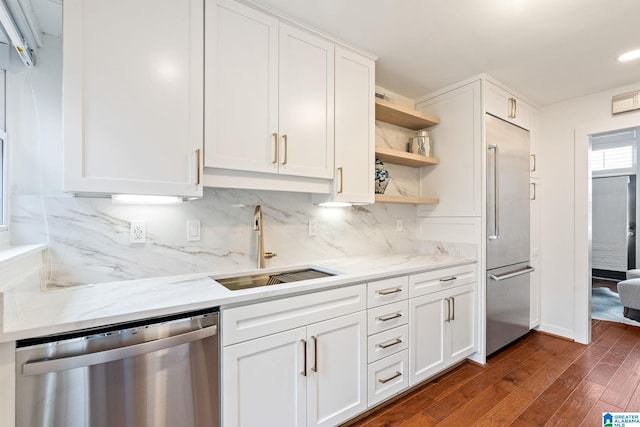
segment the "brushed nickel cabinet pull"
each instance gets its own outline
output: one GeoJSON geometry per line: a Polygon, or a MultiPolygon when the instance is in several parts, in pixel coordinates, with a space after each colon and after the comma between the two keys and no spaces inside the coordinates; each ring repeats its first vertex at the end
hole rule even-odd
{"type": "Polygon", "coordinates": [[[279,141],[278,134],[279,133],[275,132],[271,135],[274,137],[275,149],[274,154],[274,158],[272,162],[272,164],[277,164],[279,156],[279,141]]]}
{"type": "Polygon", "coordinates": [[[450,276],[452,277],[445,278],[441,278],[440,281],[441,282],[447,282],[456,280],[458,278],[455,276],[450,276]]]}
{"type": "Polygon", "coordinates": [[[402,314],[398,312],[386,317],[379,316],[377,319],[383,322],[384,322],[395,319],[403,316],[402,315],[402,314]]]}
{"type": "Polygon", "coordinates": [[[535,172],[537,169],[537,161],[536,156],[535,154],[531,154],[530,157],[531,157],[533,161],[533,165],[531,169],[530,170],[531,172],[535,172]]]}
{"type": "Polygon", "coordinates": [[[455,321],[455,297],[452,297],[450,298],[452,303],[451,318],[452,321],[455,321]]]}
{"type": "Polygon", "coordinates": [[[383,384],[384,384],[392,380],[401,376],[402,374],[401,372],[397,371],[396,370],[395,374],[390,377],[386,379],[379,379],[378,381],[383,384]]]}
{"type": "Polygon", "coordinates": [[[312,371],[317,373],[318,371],[318,341],[317,337],[313,336],[311,337],[314,343],[314,363],[311,369],[312,371]]]}
{"type": "Polygon", "coordinates": [[[517,118],[517,99],[515,98],[513,98],[513,117],[511,118],[517,118]]]}
{"type": "Polygon", "coordinates": [[[196,149],[196,185],[200,185],[201,181],[201,169],[200,165],[201,159],[201,151],[200,149],[196,149]]]}
{"type": "Polygon", "coordinates": [[[379,348],[385,349],[401,343],[402,343],[402,340],[398,338],[395,339],[395,340],[389,343],[379,344],[378,345],[379,348]]]}
{"type": "Polygon", "coordinates": [[[306,340],[302,339],[301,338],[301,342],[303,346],[303,369],[301,373],[301,375],[305,376],[306,378],[307,374],[307,344],[306,340]]]}
{"type": "Polygon", "coordinates": [[[338,192],[339,194],[343,193],[343,167],[338,167],[338,169],[340,177],[339,184],[339,188],[338,192]]]}
{"type": "Polygon", "coordinates": [[[537,185],[538,184],[534,183],[529,184],[532,186],[533,192],[531,198],[529,199],[533,201],[536,200],[537,194],[537,185]]]}
{"type": "Polygon", "coordinates": [[[284,160],[281,164],[286,165],[288,161],[288,137],[285,133],[283,136],[284,142],[284,160]]]}
{"type": "Polygon", "coordinates": [[[383,290],[377,291],[378,294],[383,295],[388,295],[400,292],[402,291],[402,288],[393,288],[395,289],[387,290],[383,290]]]}
{"type": "Polygon", "coordinates": [[[445,300],[447,304],[447,317],[445,320],[445,322],[450,322],[451,320],[451,309],[450,300],[449,298],[445,298],[445,300]]]}
{"type": "Polygon", "coordinates": [[[509,103],[509,111],[508,118],[512,118],[510,119],[516,118],[516,99],[512,97],[508,99],[509,103]]]}

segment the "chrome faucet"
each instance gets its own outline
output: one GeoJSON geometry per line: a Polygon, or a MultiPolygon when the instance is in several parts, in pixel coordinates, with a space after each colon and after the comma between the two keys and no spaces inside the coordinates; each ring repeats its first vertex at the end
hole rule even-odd
{"type": "Polygon", "coordinates": [[[263,225],[262,210],[260,205],[257,205],[254,212],[254,230],[258,232],[257,253],[257,267],[260,269],[265,267],[265,258],[270,259],[276,256],[278,254],[271,252],[264,252],[264,240],[263,225]]]}

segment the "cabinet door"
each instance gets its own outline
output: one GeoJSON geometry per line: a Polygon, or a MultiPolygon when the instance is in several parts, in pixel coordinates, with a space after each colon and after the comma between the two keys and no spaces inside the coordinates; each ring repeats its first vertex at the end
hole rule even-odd
{"type": "Polygon", "coordinates": [[[260,427],[265,426],[306,426],[306,378],[304,375],[305,327],[292,330],[229,346],[223,348],[222,377],[222,425],[243,427],[250,426],[260,427]]]}
{"type": "Polygon", "coordinates": [[[375,92],[374,61],[336,45],[335,52],[335,164],[336,168],[335,185],[335,200],[356,203],[374,203],[375,122],[375,106],[374,102],[375,92]]]}
{"type": "Polygon", "coordinates": [[[482,143],[481,85],[478,80],[422,102],[415,106],[418,110],[428,115],[442,118],[442,122],[429,130],[435,156],[441,161],[435,168],[423,168],[421,175],[421,188],[430,190],[434,197],[438,197],[440,201],[438,205],[419,207],[421,215],[436,217],[478,217],[482,215],[482,143]]]}
{"type": "Polygon", "coordinates": [[[276,173],[279,167],[276,157],[278,124],[278,20],[232,0],[220,0],[207,3],[206,15],[205,54],[205,166],[211,167],[269,173],[276,173]]]}
{"type": "Polygon", "coordinates": [[[447,365],[463,359],[473,353],[476,348],[475,341],[475,315],[476,311],[475,294],[475,289],[476,283],[455,289],[450,292],[448,297],[451,308],[450,318],[447,322],[448,332],[448,339],[450,347],[448,353],[448,358],[447,365]]]}
{"type": "Polygon", "coordinates": [[[409,300],[409,331],[410,337],[409,352],[409,385],[411,386],[431,376],[441,370],[445,363],[445,337],[444,320],[446,315],[445,310],[445,303],[441,292],[414,298],[409,300]]]}
{"type": "Polygon", "coordinates": [[[502,119],[517,125],[525,129],[530,129],[530,118],[531,106],[503,89],[490,82],[486,82],[485,101],[485,107],[487,112],[502,119]]]}
{"type": "Polygon", "coordinates": [[[530,176],[533,178],[540,178],[539,149],[539,114],[537,110],[532,108],[530,114],[531,119],[530,134],[530,176]]]}
{"type": "Polygon", "coordinates": [[[330,179],[334,179],[334,45],[327,40],[281,23],[280,28],[279,73],[279,129],[280,135],[279,168],[280,174],[330,179]]]}
{"type": "Polygon", "coordinates": [[[174,195],[190,197],[203,195],[199,179],[203,141],[203,0],[178,1],[168,0],[70,0],[64,2],[63,83],[65,190],[75,192],[174,195]]]}
{"type": "Polygon", "coordinates": [[[334,426],[365,410],[367,406],[367,389],[366,385],[367,367],[367,347],[366,312],[363,311],[307,326],[308,356],[308,373],[307,398],[308,426],[334,426]]]}

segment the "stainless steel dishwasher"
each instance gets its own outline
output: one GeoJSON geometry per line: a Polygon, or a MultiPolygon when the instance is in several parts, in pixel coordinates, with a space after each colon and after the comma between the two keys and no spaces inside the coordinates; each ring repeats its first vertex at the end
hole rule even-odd
{"type": "Polygon", "coordinates": [[[190,427],[219,426],[219,368],[218,311],[213,309],[135,322],[131,322],[70,333],[18,341],[16,353],[16,422],[18,426],[113,427],[154,427],[171,426],[190,427]]]}

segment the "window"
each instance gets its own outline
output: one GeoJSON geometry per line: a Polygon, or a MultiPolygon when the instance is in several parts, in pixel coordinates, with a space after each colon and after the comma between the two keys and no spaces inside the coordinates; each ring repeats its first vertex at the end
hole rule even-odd
{"type": "Polygon", "coordinates": [[[635,174],[637,149],[636,147],[637,135],[636,129],[631,129],[612,133],[596,135],[591,137],[592,148],[591,153],[591,168],[593,173],[598,175],[625,174],[635,174]]]}
{"type": "Polygon", "coordinates": [[[617,169],[628,169],[633,168],[634,164],[633,146],[627,144],[627,146],[599,149],[594,149],[592,152],[592,159],[591,161],[592,171],[601,171],[617,169]]]}

